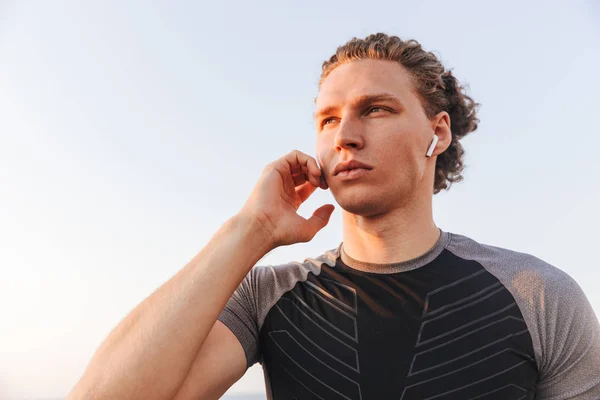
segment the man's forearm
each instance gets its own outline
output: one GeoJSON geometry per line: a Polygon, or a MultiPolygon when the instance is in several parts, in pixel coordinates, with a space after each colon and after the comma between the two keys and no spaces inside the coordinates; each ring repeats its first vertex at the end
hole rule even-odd
{"type": "Polygon", "coordinates": [[[98,349],[82,377],[69,396],[69,400],[86,398],[103,399],[169,399],[174,397],[185,378],[200,348],[230,296],[252,267],[274,247],[262,227],[243,215],[239,214],[225,222],[204,249],[174,276],[140,304],[116,327],[98,349]]]}

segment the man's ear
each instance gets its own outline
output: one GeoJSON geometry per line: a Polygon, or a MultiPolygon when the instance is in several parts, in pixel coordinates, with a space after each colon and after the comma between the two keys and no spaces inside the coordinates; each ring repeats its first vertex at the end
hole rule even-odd
{"type": "Polygon", "coordinates": [[[433,154],[435,156],[436,156],[444,152],[450,145],[452,141],[451,123],[449,114],[445,111],[442,111],[435,116],[432,120],[432,128],[434,133],[438,138],[438,142],[437,147],[433,154]]]}

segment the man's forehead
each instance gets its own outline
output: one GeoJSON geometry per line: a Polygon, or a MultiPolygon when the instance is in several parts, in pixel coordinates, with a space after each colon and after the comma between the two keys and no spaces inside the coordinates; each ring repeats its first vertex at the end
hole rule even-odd
{"type": "Polygon", "coordinates": [[[392,93],[400,99],[408,96],[414,87],[409,74],[401,65],[394,61],[365,59],[338,66],[325,78],[320,87],[319,92],[314,102],[319,108],[347,103],[361,96],[376,94],[385,92],[392,93]]]}

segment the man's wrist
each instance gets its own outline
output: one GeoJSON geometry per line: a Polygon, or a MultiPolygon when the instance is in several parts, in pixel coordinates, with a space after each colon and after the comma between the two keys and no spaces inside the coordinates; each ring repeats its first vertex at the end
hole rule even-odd
{"type": "Polygon", "coordinates": [[[271,251],[277,247],[275,243],[273,233],[271,227],[266,223],[255,216],[243,212],[239,212],[230,219],[230,222],[236,229],[240,229],[243,235],[256,244],[265,254],[271,251]]]}

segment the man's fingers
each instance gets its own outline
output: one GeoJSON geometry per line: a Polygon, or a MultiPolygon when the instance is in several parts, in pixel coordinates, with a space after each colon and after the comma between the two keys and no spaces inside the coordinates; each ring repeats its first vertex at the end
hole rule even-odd
{"type": "Polygon", "coordinates": [[[303,172],[307,177],[307,181],[311,182],[314,186],[319,187],[320,185],[320,179],[321,171],[318,166],[317,161],[312,157],[298,150],[294,150],[286,155],[285,158],[289,165],[291,174],[293,175],[303,172]]]}
{"type": "Polygon", "coordinates": [[[302,173],[297,174],[293,175],[294,183],[295,186],[297,187],[303,184],[307,181],[306,179],[306,175],[302,173]]]}
{"type": "Polygon", "coordinates": [[[299,195],[301,202],[304,202],[317,188],[309,182],[306,182],[306,183],[298,187],[296,187],[296,193],[299,195]]]}
{"type": "Polygon", "coordinates": [[[322,172],[318,165],[316,160],[312,157],[310,157],[308,161],[308,167],[309,171],[312,175],[316,177],[320,177],[322,172]]]}
{"type": "Polygon", "coordinates": [[[325,175],[323,172],[320,177],[320,188],[324,190],[328,189],[328,185],[326,180],[325,175]]]}

